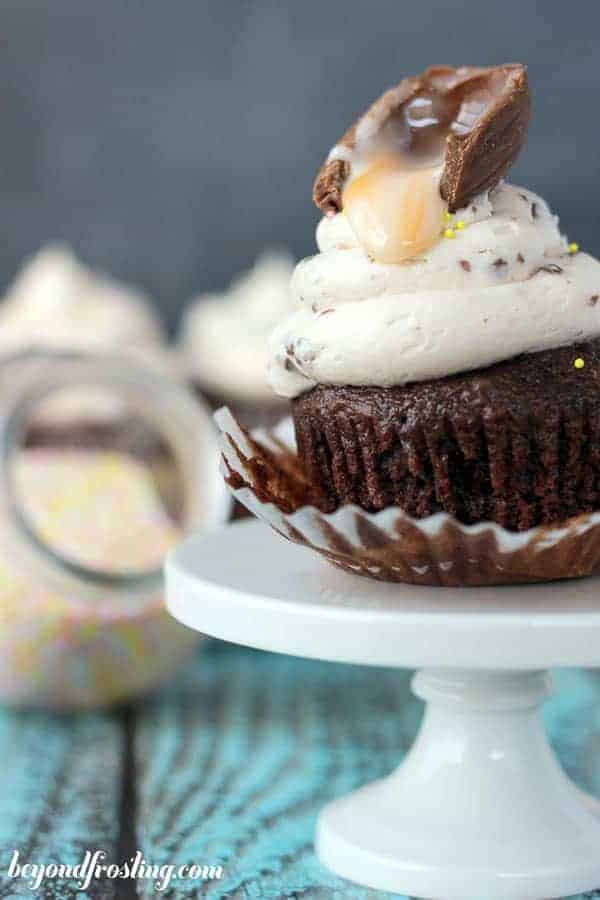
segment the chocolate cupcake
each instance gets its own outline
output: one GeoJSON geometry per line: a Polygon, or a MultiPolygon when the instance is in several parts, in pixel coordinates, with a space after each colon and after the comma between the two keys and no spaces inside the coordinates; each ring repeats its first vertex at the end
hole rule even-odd
{"type": "Polygon", "coordinates": [[[475,372],[393,388],[319,386],[294,400],[294,415],[299,452],[320,508],[328,512],[353,502],[372,512],[395,505],[418,519],[444,510],[466,524],[492,520],[511,530],[522,530],[600,508],[600,339],[585,344],[527,355],[475,372]],[[581,369],[575,367],[578,360],[585,362],[581,369]]]}
{"type": "Polygon", "coordinates": [[[270,341],[269,379],[278,395],[291,398],[300,460],[313,491],[312,502],[326,514],[353,503],[370,513],[396,508],[417,520],[442,512],[467,525],[489,522],[517,532],[600,509],[600,303],[600,263],[565,240],[543,198],[501,180],[524,144],[530,106],[525,68],[509,65],[487,69],[435,67],[385,93],[332,150],[315,183],[314,200],[325,214],[316,231],[320,253],[297,265],[291,284],[298,308],[277,327],[270,341]]]}

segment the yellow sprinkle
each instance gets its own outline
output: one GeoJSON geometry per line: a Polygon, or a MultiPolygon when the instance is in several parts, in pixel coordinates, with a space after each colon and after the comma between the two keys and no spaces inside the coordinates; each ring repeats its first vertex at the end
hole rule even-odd
{"type": "Polygon", "coordinates": [[[453,217],[453,215],[448,211],[446,211],[445,214],[445,219],[448,223],[453,217]]]}
{"type": "Polygon", "coordinates": [[[453,228],[446,228],[444,232],[444,237],[448,238],[450,239],[455,237],[455,232],[453,228]]]}
{"type": "Polygon", "coordinates": [[[460,230],[464,229],[466,226],[465,222],[462,220],[458,220],[455,227],[460,230]]]}
{"type": "Polygon", "coordinates": [[[570,242],[568,246],[568,253],[571,254],[575,254],[579,251],[579,247],[578,243],[574,242],[570,242]]]}
{"type": "Polygon", "coordinates": [[[585,365],[585,361],[583,358],[579,357],[574,360],[574,367],[577,369],[583,369],[585,365]]]}

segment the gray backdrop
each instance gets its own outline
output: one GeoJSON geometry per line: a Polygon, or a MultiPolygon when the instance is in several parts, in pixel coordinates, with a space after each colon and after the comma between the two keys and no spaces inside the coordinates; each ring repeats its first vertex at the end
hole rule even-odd
{"type": "Polygon", "coordinates": [[[221,0],[2,0],[0,70],[2,125],[0,132],[0,281],[5,285],[24,256],[50,238],[67,239],[86,260],[152,290],[172,325],[190,292],[224,285],[234,272],[247,265],[266,242],[288,244],[298,256],[312,252],[316,213],[310,201],[311,180],[325,152],[359,111],[387,86],[433,62],[481,64],[527,61],[536,105],[528,145],[512,177],[539,191],[555,206],[569,235],[594,252],[600,251],[598,194],[600,119],[598,112],[598,4],[589,0],[410,0],[369,0],[305,0],[301,2],[221,0]]]}

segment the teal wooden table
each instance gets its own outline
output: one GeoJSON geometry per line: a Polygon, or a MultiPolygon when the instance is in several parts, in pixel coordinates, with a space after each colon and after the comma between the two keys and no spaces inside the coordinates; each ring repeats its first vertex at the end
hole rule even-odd
{"type": "MultiPolygon", "coordinates": [[[[316,814],[326,801],[393,769],[411,743],[421,718],[421,705],[409,692],[409,672],[320,663],[278,656],[207,641],[171,684],[136,707],[103,713],[57,716],[35,712],[0,711],[0,898],[38,897],[59,900],[166,897],[176,900],[191,898],[341,898],[371,900],[392,896],[351,886],[319,867],[311,847],[316,814]],[[151,878],[93,880],[85,891],[69,878],[47,879],[36,893],[6,873],[15,849],[20,849],[20,862],[77,864],[88,850],[103,849],[111,862],[121,862],[141,851],[146,862],[156,866],[201,863],[223,866],[221,880],[174,879],[167,891],[158,892],[151,878]]],[[[600,795],[600,674],[566,670],[557,674],[558,692],[544,711],[552,740],[567,771],[582,787],[600,795]]],[[[600,900],[600,890],[587,896],[600,900]]]]}

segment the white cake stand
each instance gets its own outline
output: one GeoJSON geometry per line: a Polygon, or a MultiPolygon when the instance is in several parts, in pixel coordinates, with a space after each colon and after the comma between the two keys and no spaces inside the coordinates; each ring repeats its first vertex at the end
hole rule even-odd
{"type": "Polygon", "coordinates": [[[189,627],[232,642],[305,657],[372,665],[421,668],[413,682],[415,693],[427,702],[426,715],[414,746],[396,772],[326,806],[319,816],[316,843],[319,859],[339,875],[369,887],[426,898],[471,898],[479,900],[564,897],[600,887],[600,805],[585,795],[564,775],[548,743],[538,711],[551,689],[549,666],[600,666],[600,580],[590,579],[536,586],[470,589],[416,587],[381,583],[338,571],[307,550],[287,543],[258,521],[236,524],[215,535],[190,538],[172,554],[167,564],[167,605],[173,616],[189,627]]]}

